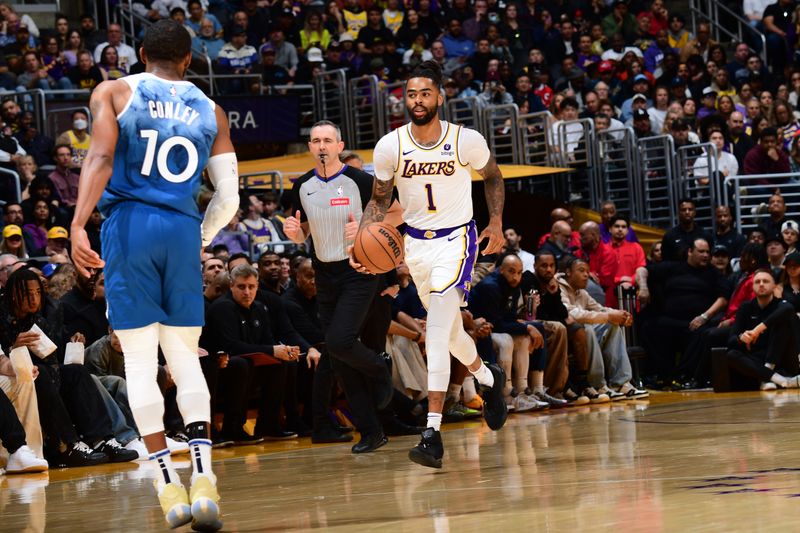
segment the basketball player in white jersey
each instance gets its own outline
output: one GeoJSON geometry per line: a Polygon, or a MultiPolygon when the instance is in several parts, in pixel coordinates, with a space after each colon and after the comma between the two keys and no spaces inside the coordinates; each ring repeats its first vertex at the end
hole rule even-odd
{"type": "MultiPolygon", "coordinates": [[[[482,254],[488,255],[500,252],[504,244],[501,218],[504,201],[504,187],[501,173],[481,133],[438,120],[438,111],[443,102],[440,67],[434,61],[425,61],[414,69],[406,84],[406,104],[412,122],[384,136],[375,147],[373,159],[376,177],[371,200],[362,213],[361,227],[373,222],[383,221],[390,205],[393,187],[397,187],[407,229],[405,236],[405,260],[416,283],[421,300],[428,310],[426,341],[428,368],[429,410],[427,427],[419,444],[408,453],[412,461],[428,467],[441,468],[443,451],[440,429],[443,405],[449,381],[450,353],[463,363],[478,380],[486,392],[484,414],[487,424],[494,430],[501,429],[507,417],[507,408],[502,396],[505,374],[497,365],[486,366],[479,357],[474,343],[463,327],[460,308],[469,290],[478,244],[486,238],[489,242],[482,254]],[[478,237],[472,217],[471,167],[484,178],[486,198],[490,216],[489,226],[478,237]]],[[[351,259],[355,268],[365,272],[365,268],[351,259]]]]}

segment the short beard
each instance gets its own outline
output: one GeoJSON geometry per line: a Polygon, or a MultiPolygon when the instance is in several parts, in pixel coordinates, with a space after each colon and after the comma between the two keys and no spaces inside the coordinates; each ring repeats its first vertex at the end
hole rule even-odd
{"type": "Polygon", "coordinates": [[[413,108],[408,109],[411,120],[413,124],[419,126],[423,126],[428,124],[434,120],[438,115],[438,107],[431,109],[426,109],[426,113],[423,117],[419,118],[415,117],[413,113],[413,108]]]}

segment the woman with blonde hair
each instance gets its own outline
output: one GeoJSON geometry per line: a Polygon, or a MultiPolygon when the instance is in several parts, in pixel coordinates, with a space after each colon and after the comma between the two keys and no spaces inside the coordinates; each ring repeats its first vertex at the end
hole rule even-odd
{"type": "Polygon", "coordinates": [[[38,167],[32,155],[26,155],[20,157],[17,161],[16,166],[20,181],[21,196],[20,201],[26,200],[30,198],[30,189],[29,187],[32,181],[37,177],[38,167]]]}
{"type": "Polygon", "coordinates": [[[4,227],[2,232],[3,238],[1,243],[0,241],[0,254],[10,254],[22,259],[26,259],[29,257],[25,246],[22,230],[19,226],[11,224],[4,227]]]}
{"type": "Polygon", "coordinates": [[[328,47],[332,39],[330,32],[324,27],[322,16],[318,11],[310,10],[305,18],[304,26],[300,31],[300,46],[297,53],[302,54],[312,47],[318,47],[324,52],[328,47]]]}

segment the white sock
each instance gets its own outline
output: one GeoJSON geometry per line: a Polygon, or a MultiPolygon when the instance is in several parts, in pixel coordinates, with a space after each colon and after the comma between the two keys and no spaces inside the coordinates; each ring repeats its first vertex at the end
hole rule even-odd
{"type": "Polygon", "coordinates": [[[457,384],[451,383],[448,387],[447,397],[455,399],[457,402],[460,398],[462,386],[461,384],[457,384]]]}
{"type": "Polygon", "coordinates": [[[432,428],[437,431],[440,431],[442,420],[442,413],[429,412],[427,416],[427,428],[432,428]]]}
{"type": "Polygon", "coordinates": [[[180,478],[175,469],[172,463],[169,449],[165,449],[158,452],[153,453],[149,455],[149,462],[153,467],[157,475],[158,490],[161,491],[166,484],[171,483],[181,485],[180,478]]]}
{"type": "Polygon", "coordinates": [[[216,478],[212,471],[211,462],[211,449],[212,444],[211,440],[205,439],[193,439],[188,442],[190,450],[190,454],[193,466],[192,483],[199,476],[204,475],[208,477],[215,483],[216,478]]]}
{"type": "Polygon", "coordinates": [[[473,376],[468,376],[464,381],[462,389],[464,397],[464,402],[469,402],[477,396],[477,392],[475,388],[475,384],[473,376]]]}
{"type": "Polygon", "coordinates": [[[479,369],[473,372],[471,371],[472,375],[476,378],[481,385],[488,387],[492,387],[494,384],[494,378],[491,372],[486,365],[482,363],[479,369]]]}

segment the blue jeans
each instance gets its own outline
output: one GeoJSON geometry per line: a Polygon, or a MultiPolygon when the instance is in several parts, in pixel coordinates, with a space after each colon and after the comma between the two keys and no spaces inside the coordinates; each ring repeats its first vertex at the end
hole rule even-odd
{"type": "Polygon", "coordinates": [[[588,378],[590,385],[596,388],[600,388],[607,384],[612,388],[616,388],[626,383],[632,379],[632,369],[628,356],[624,333],[620,326],[608,323],[604,324],[585,324],[589,353],[589,367],[588,378]]]}
{"type": "Polygon", "coordinates": [[[99,377],[95,375],[91,375],[99,391],[112,423],[112,432],[117,441],[124,445],[139,437],[135,424],[132,420],[127,402],[127,390],[125,380],[117,376],[105,376],[99,377]],[[127,417],[124,411],[128,412],[127,417]]]}

